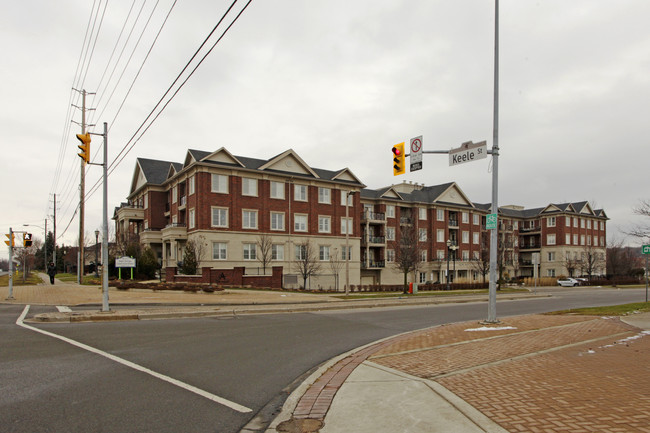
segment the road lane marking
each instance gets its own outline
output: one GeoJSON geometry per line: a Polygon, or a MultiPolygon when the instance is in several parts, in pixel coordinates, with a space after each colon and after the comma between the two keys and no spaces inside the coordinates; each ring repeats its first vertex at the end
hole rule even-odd
{"type": "Polygon", "coordinates": [[[63,336],[28,325],[23,322],[31,306],[27,304],[25,308],[15,324],[26,329],[60,340],[77,347],[104,357],[123,365],[144,373],[145,373],[203,397],[241,413],[249,413],[253,410],[246,407],[193,386],[185,383],[173,378],[154,371],[129,361],[106,352],[76,341],[63,336]]]}
{"type": "Polygon", "coordinates": [[[56,306],[57,310],[60,312],[72,312],[72,311],[69,307],[65,306],[56,306]]]}

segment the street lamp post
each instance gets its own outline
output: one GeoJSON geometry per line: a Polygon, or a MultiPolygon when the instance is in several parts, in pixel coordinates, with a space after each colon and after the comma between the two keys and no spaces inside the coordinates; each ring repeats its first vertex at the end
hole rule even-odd
{"type": "Polygon", "coordinates": [[[346,249],[345,253],[346,257],[345,256],[346,270],[346,276],[345,295],[349,295],[349,263],[350,257],[349,236],[350,226],[354,227],[349,222],[349,197],[354,195],[355,191],[346,191],[345,202],[345,209],[346,215],[345,219],[346,231],[345,230],[346,236],[346,249]]]}
{"type": "Polygon", "coordinates": [[[96,229],[95,232],[96,237],[95,252],[95,273],[97,278],[99,277],[98,270],[98,240],[99,230],[96,229]]]}
{"type": "Polygon", "coordinates": [[[446,289],[450,291],[450,279],[449,270],[450,257],[451,245],[452,241],[448,239],[446,243],[447,247],[447,263],[446,282],[446,289]]]}

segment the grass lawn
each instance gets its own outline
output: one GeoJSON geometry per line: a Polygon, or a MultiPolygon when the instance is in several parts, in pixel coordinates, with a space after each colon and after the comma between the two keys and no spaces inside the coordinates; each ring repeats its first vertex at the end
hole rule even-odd
{"type": "MultiPolygon", "coordinates": [[[[42,283],[41,279],[36,272],[30,272],[26,279],[25,283],[23,283],[23,276],[22,272],[15,272],[13,276],[13,286],[28,285],[36,285],[42,283]]],[[[0,277],[0,286],[4,287],[8,287],[9,275],[5,275],[0,277]]]]}
{"type": "Polygon", "coordinates": [[[584,315],[607,316],[623,316],[635,313],[650,312],[650,303],[640,302],[642,303],[635,303],[619,305],[598,307],[592,307],[576,309],[563,310],[555,312],[547,313],[551,315],[563,314],[584,315]]]}

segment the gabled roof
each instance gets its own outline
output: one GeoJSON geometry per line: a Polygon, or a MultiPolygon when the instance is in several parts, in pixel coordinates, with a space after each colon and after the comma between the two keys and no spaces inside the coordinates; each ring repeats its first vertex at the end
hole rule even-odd
{"type": "Polygon", "coordinates": [[[411,192],[406,192],[397,187],[405,185],[402,184],[373,190],[369,189],[362,189],[361,194],[362,198],[375,199],[384,199],[401,201],[411,203],[430,203],[449,204],[464,207],[469,207],[473,209],[474,205],[455,182],[425,187],[417,185],[407,185],[411,187],[411,192]]]}
{"type": "Polygon", "coordinates": [[[170,169],[175,163],[165,161],[142,158],[137,158],[134,173],[131,184],[130,193],[134,192],[142,186],[146,184],[161,185],[167,178],[170,169]]]}

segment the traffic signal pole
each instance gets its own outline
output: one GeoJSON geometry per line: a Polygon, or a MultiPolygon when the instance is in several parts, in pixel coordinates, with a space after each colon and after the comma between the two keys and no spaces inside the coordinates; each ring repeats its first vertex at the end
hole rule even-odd
{"type": "Polygon", "coordinates": [[[14,240],[14,236],[11,226],[9,229],[9,266],[8,283],[9,291],[8,295],[7,300],[14,300],[13,291],[13,252],[14,246],[13,244],[14,240]]]}

